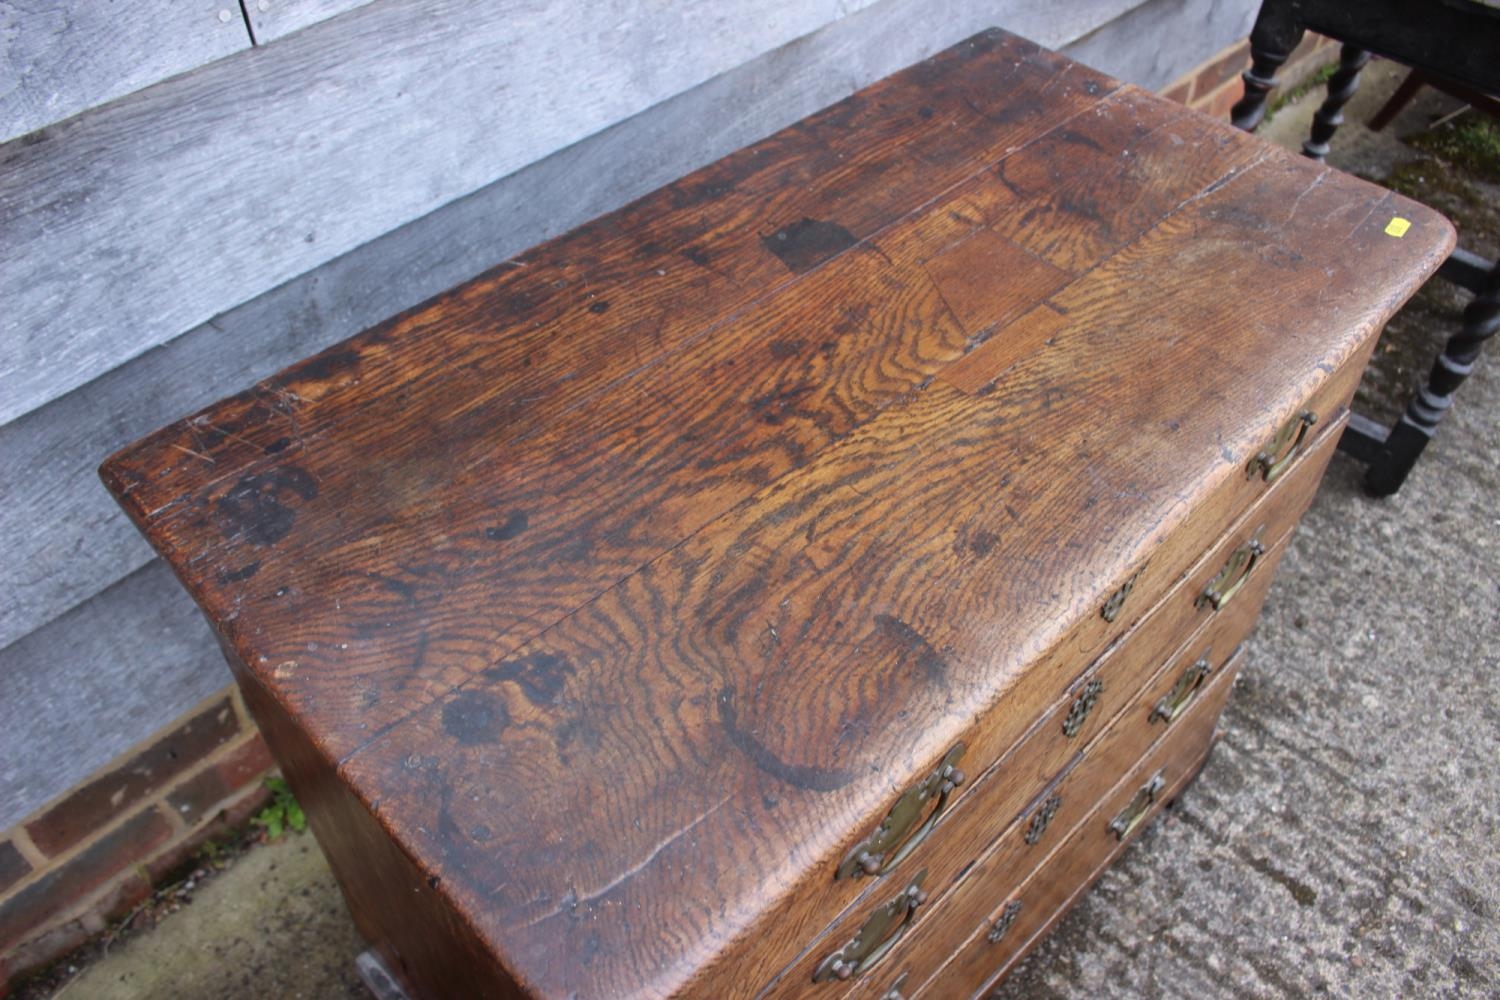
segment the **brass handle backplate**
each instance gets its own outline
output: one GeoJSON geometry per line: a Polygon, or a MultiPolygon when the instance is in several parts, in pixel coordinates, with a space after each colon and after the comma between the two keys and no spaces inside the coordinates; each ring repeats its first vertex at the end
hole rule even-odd
{"type": "Polygon", "coordinates": [[[1264,553],[1264,548],[1257,536],[1233,550],[1224,566],[1205,588],[1196,601],[1198,607],[1210,606],[1215,610],[1221,609],[1245,583],[1258,560],[1264,553]]]}
{"type": "Polygon", "coordinates": [[[1311,427],[1316,423],[1317,415],[1310,411],[1303,411],[1282,425],[1273,439],[1251,459],[1247,466],[1247,478],[1255,478],[1258,474],[1267,483],[1274,482],[1291,464],[1299,452],[1311,427]]]}
{"type": "Polygon", "coordinates": [[[1083,727],[1104,689],[1103,681],[1097,677],[1089,680],[1081,688],[1071,704],[1063,722],[1063,733],[1069,739],[1076,737],[1083,727]]]}
{"type": "Polygon", "coordinates": [[[857,934],[842,947],[825,958],[814,971],[813,983],[848,979],[873,969],[910,928],[919,908],[928,895],[920,889],[928,871],[922,868],[904,889],[868,917],[857,934]]]}
{"type": "Polygon", "coordinates": [[[1163,773],[1159,771],[1138,790],[1129,805],[1110,822],[1108,829],[1118,840],[1122,841],[1129,837],[1145,818],[1165,783],[1163,773]]]}
{"type": "Polygon", "coordinates": [[[1062,797],[1055,793],[1046,798],[1037,808],[1033,814],[1024,838],[1025,844],[1034,845],[1040,841],[1062,803],[1062,797]]]}
{"type": "Polygon", "coordinates": [[[1212,670],[1212,666],[1208,658],[1209,653],[1205,655],[1187,667],[1180,676],[1172,689],[1156,703],[1149,717],[1150,723],[1159,720],[1171,724],[1191,702],[1212,670]]]}
{"type": "Polygon", "coordinates": [[[999,916],[995,919],[986,935],[986,939],[992,944],[998,944],[1007,934],[1022,910],[1022,902],[1016,898],[1006,903],[999,916]]]}
{"type": "Polygon", "coordinates": [[[1138,580],[1145,568],[1144,565],[1128,578],[1107,600],[1101,609],[1101,614],[1105,621],[1111,623],[1115,621],[1138,580]]]}
{"type": "Polygon", "coordinates": [[[965,774],[956,767],[966,748],[962,742],[953,747],[929,776],[898,799],[878,828],[851,850],[839,866],[835,879],[885,874],[890,871],[912,852],[928,835],[945,809],[952,791],[966,780],[965,774]]]}

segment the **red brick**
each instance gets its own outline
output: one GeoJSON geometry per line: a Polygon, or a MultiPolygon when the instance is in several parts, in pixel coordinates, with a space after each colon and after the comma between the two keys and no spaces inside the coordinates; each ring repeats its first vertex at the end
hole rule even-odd
{"type": "Polygon", "coordinates": [[[151,886],[138,874],[129,873],[116,879],[115,885],[84,912],[41,931],[0,959],[0,973],[8,969],[12,979],[36,972],[79,947],[105,929],[108,921],[122,917],[151,894],[151,886]]]}
{"type": "Polygon", "coordinates": [[[1188,80],[1177,83],[1164,92],[1162,96],[1169,100],[1182,104],[1187,104],[1191,95],[1192,81],[1188,80]]]}
{"type": "Polygon", "coordinates": [[[30,864],[10,840],[0,842],[0,895],[31,872],[32,868],[30,864]]]}
{"type": "Polygon", "coordinates": [[[239,723],[230,700],[226,697],[192,718],[127,761],[73,792],[25,826],[35,845],[46,854],[56,856],[84,840],[118,816],[135,808],[143,799],[166,785],[172,778],[196,765],[239,731],[239,723]]]}
{"type": "Polygon", "coordinates": [[[189,826],[197,825],[217,805],[248,784],[259,781],[274,767],[274,763],[263,741],[257,733],[252,736],[196,775],[182,782],[166,796],[167,802],[189,826]]]}
{"type": "Polygon", "coordinates": [[[127,820],[76,855],[0,903],[0,949],[8,948],[16,942],[33,935],[50,919],[73,907],[117,874],[130,868],[171,837],[172,827],[164,815],[152,807],[127,820]]]}
{"type": "Polygon", "coordinates": [[[151,859],[147,866],[147,873],[153,883],[160,883],[192,859],[202,846],[211,839],[230,836],[248,821],[270,798],[270,791],[258,783],[249,786],[227,804],[204,825],[192,831],[170,847],[151,859]]]}
{"type": "Polygon", "coordinates": [[[1229,119],[1230,110],[1243,94],[1243,88],[1238,81],[1230,81],[1222,86],[1214,93],[1194,101],[1193,108],[1211,117],[1224,121],[1229,119]]]}

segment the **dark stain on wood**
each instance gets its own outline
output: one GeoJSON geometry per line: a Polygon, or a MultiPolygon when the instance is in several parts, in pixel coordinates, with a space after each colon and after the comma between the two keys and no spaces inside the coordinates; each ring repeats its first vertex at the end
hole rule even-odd
{"type": "Polygon", "coordinates": [[[947,672],[947,663],[942,654],[928,642],[926,638],[908,623],[894,616],[886,614],[876,614],[875,620],[879,633],[894,643],[904,659],[912,662],[930,683],[941,683],[947,672]]]}
{"type": "Polygon", "coordinates": [[[762,238],[762,244],[795,274],[803,274],[855,245],[856,237],[847,229],[835,223],[804,217],[798,221],[762,238]]]}
{"type": "Polygon", "coordinates": [[[259,570],[261,566],[261,561],[255,561],[234,570],[227,570],[219,574],[218,580],[224,584],[241,582],[251,579],[259,570]]]}
{"type": "Polygon", "coordinates": [[[324,351],[289,369],[285,381],[323,381],[339,375],[347,374],[360,364],[360,355],[357,350],[340,347],[335,347],[324,351]]]}
{"type": "Polygon", "coordinates": [[[476,690],[461,692],[456,698],[444,705],[442,712],[442,724],[445,731],[463,746],[498,742],[501,733],[510,723],[509,711],[499,697],[490,692],[476,690]]]}
{"type": "Polygon", "coordinates": [[[283,466],[261,474],[242,477],[230,491],[217,501],[216,511],[221,531],[226,538],[242,538],[256,546],[265,547],[273,545],[289,533],[296,519],[296,500],[309,501],[318,495],[317,483],[308,472],[296,466],[283,466]]]}
{"type": "Polygon", "coordinates": [[[492,541],[503,541],[515,538],[529,527],[529,515],[524,511],[518,510],[510,513],[502,525],[485,528],[485,536],[492,541]]]}
{"type": "Polygon", "coordinates": [[[723,687],[717,698],[717,706],[720,723],[731,744],[747,756],[760,771],[792,786],[811,791],[827,792],[842,788],[855,778],[855,771],[786,763],[757,740],[753,734],[740,726],[735,705],[735,693],[733,687],[723,687]]]}
{"type": "Polygon", "coordinates": [[[542,706],[554,703],[562,691],[568,676],[574,672],[573,667],[561,656],[541,651],[537,651],[522,656],[506,660],[483,671],[482,676],[491,681],[507,681],[517,684],[528,699],[535,705],[542,706]]]}

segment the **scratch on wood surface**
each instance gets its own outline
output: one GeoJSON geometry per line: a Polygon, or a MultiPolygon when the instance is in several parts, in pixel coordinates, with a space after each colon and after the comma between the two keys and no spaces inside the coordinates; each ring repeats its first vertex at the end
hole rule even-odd
{"type": "Polygon", "coordinates": [[[216,460],[204,454],[177,443],[172,443],[172,447],[183,452],[207,462],[211,465],[216,465],[216,460]]]}
{"type": "Polygon", "coordinates": [[[574,890],[568,893],[563,903],[548,913],[521,926],[528,928],[537,925],[556,916],[597,901],[619,886],[650,866],[664,851],[690,833],[713,815],[729,801],[730,795],[726,793],[718,802],[693,820],[665,838],[640,862],[624,871],[602,887],[581,897],[574,890]]]}
{"type": "Polygon", "coordinates": [[[1286,222],[1290,222],[1295,218],[1297,211],[1305,197],[1321,185],[1329,174],[1329,168],[1324,168],[1303,191],[1299,193],[1292,203],[1291,207],[1286,217],[1286,222]]]}

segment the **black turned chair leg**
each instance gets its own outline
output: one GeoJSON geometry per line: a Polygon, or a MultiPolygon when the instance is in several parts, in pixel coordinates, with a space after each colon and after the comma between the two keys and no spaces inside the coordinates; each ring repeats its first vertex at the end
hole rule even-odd
{"type": "Polygon", "coordinates": [[[1427,384],[1419,389],[1401,419],[1390,432],[1382,452],[1367,469],[1364,485],[1367,492],[1374,496],[1388,496],[1397,492],[1453,402],[1453,395],[1472,369],[1485,342],[1500,330],[1500,260],[1488,273],[1484,287],[1465,309],[1461,329],[1448,341],[1430,373],[1427,384]]]}
{"type": "Polygon", "coordinates": [[[1244,96],[1231,108],[1231,120],[1233,125],[1246,131],[1254,131],[1263,119],[1267,97],[1276,84],[1275,75],[1302,39],[1304,31],[1295,19],[1291,4],[1285,0],[1263,0],[1250,39],[1252,67],[1241,75],[1245,86],[1244,96]]]}
{"type": "Polygon", "coordinates": [[[1342,110],[1357,90],[1359,74],[1370,58],[1369,52],[1349,44],[1341,46],[1339,65],[1329,80],[1325,101],[1314,116],[1310,137],[1303,145],[1304,155],[1322,163],[1328,153],[1331,139],[1344,120],[1342,110]]]}

